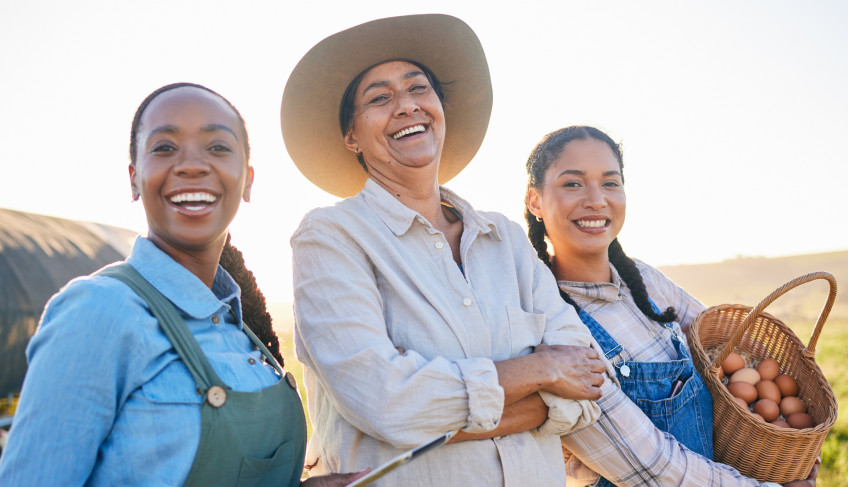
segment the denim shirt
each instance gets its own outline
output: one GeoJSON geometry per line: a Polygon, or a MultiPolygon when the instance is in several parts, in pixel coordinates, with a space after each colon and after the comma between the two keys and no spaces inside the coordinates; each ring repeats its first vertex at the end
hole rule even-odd
{"type": "MultiPolygon", "coordinates": [[[[49,301],[38,329],[27,347],[29,367],[7,447],[0,461],[0,485],[181,485],[187,476],[200,440],[200,400],[194,380],[140,297],[116,279],[100,276],[79,278],[72,281],[49,301]]],[[[237,391],[254,392],[276,383],[280,377],[261,357],[241,328],[240,288],[220,266],[211,289],[145,238],[139,236],[127,261],[179,309],[190,330],[221,379],[237,391]]]]}

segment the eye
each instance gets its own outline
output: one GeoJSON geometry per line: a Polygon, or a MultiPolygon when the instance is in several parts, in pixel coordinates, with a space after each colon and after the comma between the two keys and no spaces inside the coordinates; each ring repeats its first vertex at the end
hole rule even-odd
{"type": "Polygon", "coordinates": [[[621,187],[621,183],[619,181],[611,180],[613,181],[608,181],[603,184],[604,187],[615,188],[621,187]]]}
{"type": "Polygon", "coordinates": [[[219,152],[228,153],[232,152],[232,150],[229,146],[222,144],[213,144],[209,149],[210,151],[215,152],[219,152]]]}
{"type": "Polygon", "coordinates": [[[415,84],[407,90],[411,93],[422,93],[426,92],[429,88],[429,86],[422,84],[415,84]]]}
{"type": "Polygon", "coordinates": [[[581,187],[581,185],[578,181],[570,180],[572,181],[567,181],[562,184],[563,187],[570,188],[577,188],[581,187]]]}
{"type": "Polygon", "coordinates": [[[173,144],[169,143],[159,143],[154,146],[151,151],[152,152],[156,153],[173,152],[177,150],[173,144]]]}
{"type": "Polygon", "coordinates": [[[390,96],[387,94],[382,94],[376,96],[372,98],[368,101],[368,105],[382,105],[386,103],[390,100],[390,96]]]}

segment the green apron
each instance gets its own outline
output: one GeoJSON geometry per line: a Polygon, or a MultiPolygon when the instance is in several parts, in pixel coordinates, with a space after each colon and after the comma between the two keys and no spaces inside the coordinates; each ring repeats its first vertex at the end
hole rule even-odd
{"type": "Polygon", "coordinates": [[[201,405],[201,434],[199,446],[185,486],[268,486],[297,487],[300,483],[306,444],[306,429],[304,412],[291,374],[283,371],[266,348],[245,325],[243,330],[285,380],[280,380],[275,384],[257,392],[237,392],[221,381],[175,307],[129,264],[122,264],[100,270],[100,274],[121,280],[145,300],[166,335],[196,381],[198,394],[206,398],[201,405]]]}

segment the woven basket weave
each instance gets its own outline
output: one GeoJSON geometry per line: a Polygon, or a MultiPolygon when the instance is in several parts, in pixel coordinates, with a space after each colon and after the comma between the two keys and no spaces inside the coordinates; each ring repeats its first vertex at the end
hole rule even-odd
{"type": "Polygon", "coordinates": [[[771,293],[754,308],[741,305],[722,305],[709,308],[698,315],[689,330],[690,345],[694,362],[705,381],[713,397],[714,409],[714,451],[716,460],[737,468],[742,474],[759,480],[781,483],[806,478],[821,450],[822,445],[837,416],[837,402],[830,386],[814,359],[815,347],[823,325],[835,301],[837,288],[835,279],[830,273],[816,272],[792,280],[771,293]],[[758,361],[771,357],[779,362],[782,372],[793,376],[799,385],[799,393],[815,423],[815,427],[804,429],[782,428],[755,418],[749,411],[733,401],[733,397],[719,379],[720,365],[733,349],[745,352],[758,361]],[[806,347],[784,323],[763,311],[768,305],[791,289],[816,279],[825,279],[830,285],[829,294],[806,347]],[[725,346],[712,363],[704,350],[717,345],[725,346]]]}

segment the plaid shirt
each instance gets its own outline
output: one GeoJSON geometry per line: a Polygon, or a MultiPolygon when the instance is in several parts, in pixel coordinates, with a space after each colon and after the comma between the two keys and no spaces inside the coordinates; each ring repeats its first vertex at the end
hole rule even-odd
{"type": "MultiPolygon", "coordinates": [[[[599,474],[616,484],[624,486],[643,485],[665,486],[670,485],[714,486],[765,485],[744,476],[730,466],[711,461],[679,444],[672,436],[656,428],[642,412],[619,388],[616,381],[608,379],[602,387],[603,396],[597,403],[601,409],[601,417],[593,425],[561,438],[567,458],[567,486],[580,486],[595,483],[599,474]]],[[[661,361],[678,359],[670,340],[670,332],[638,310],[628,288],[621,280],[615,268],[611,266],[612,283],[585,283],[560,281],[559,285],[621,344],[632,361],[661,361]]],[[[681,323],[685,329],[705,307],[657,270],[636,260],[650,297],[661,310],[673,305],[681,323]]],[[[683,336],[679,326],[675,324],[675,331],[683,336]]],[[[614,377],[614,370],[608,365],[609,374],[614,377]]]]}

